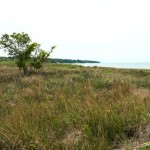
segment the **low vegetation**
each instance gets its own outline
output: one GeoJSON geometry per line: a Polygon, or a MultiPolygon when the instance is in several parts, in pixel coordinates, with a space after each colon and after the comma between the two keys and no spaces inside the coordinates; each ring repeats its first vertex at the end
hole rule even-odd
{"type": "Polygon", "coordinates": [[[13,61],[2,61],[0,64],[0,149],[4,150],[5,149],[17,150],[21,149],[42,150],[91,150],[112,150],[124,148],[125,149],[146,149],[146,147],[142,147],[144,143],[147,143],[150,139],[149,125],[150,119],[150,70],[140,70],[118,69],[91,67],[85,67],[72,65],[54,64],[45,64],[40,72],[29,76],[22,76],[13,61]]]}

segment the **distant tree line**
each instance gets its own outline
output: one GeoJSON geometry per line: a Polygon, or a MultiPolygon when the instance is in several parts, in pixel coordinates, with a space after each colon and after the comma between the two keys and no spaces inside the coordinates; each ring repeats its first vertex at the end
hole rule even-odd
{"type": "Polygon", "coordinates": [[[48,58],[48,61],[52,63],[101,63],[97,61],[86,60],[82,60],[76,59],[78,60],[68,59],[64,59],[52,58],[48,58]]]}
{"type": "MultiPolygon", "coordinates": [[[[101,63],[98,61],[84,60],[78,60],[80,59],[75,60],[71,59],[66,59],[52,58],[48,58],[48,61],[46,62],[55,63],[101,63]]],[[[0,61],[4,61],[15,60],[15,58],[13,57],[0,57],[0,61]]]]}
{"type": "Polygon", "coordinates": [[[0,56],[0,61],[8,61],[16,59],[13,57],[6,57],[0,56]]]}

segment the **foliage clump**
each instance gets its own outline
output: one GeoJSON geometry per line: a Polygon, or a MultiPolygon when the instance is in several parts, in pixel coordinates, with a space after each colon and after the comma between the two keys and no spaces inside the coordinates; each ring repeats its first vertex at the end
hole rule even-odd
{"type": "Polygon", "coordinates": [[[46,51],[40,48],[41,45],[35,42],[32,42],[32,41],[28,34],[26,34],[23,32],[21,33],[14,33],[10,35],[8,34],[4,34],[0,39],[0,49],[2,49],[6,51],[10,57],[14,57],[16,59],[16,63],[20,70],[21,71],[26,75],[32,70],[39,70],[42,66],[42,65],[48,58],[55,47],[56,46],[52,46],[50,52],[46,52],[46,51]]]}

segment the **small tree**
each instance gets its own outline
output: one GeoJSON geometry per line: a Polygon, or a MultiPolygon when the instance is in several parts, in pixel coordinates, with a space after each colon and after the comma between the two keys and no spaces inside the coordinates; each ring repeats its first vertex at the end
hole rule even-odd
{"type": "Polygon", "coordinates": [[[26,76],[29,72],[29,68],[34,68],[34,70],[39,70],[42,66],[43,62],[45,62],[55,47],[56,46],[52,46],[50,52],[47,52],[43,50],[40,48],[40,44],[36,43],[37,42],[32,42],[28,34],[26,34],[22,32],[23,33],[13,33],[12,35],[4,34],[0,39],[0,49],[4,49],[8,54],[10,57],[14,57],[16,59],[16,63],[20,70],[21,71],[22,69],[24,73],[26,76]]]}

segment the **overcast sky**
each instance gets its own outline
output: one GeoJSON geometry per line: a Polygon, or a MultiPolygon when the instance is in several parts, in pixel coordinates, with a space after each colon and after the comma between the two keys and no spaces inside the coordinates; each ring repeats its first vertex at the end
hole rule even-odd
{"type": "MultiPolygon", "coordinates": [[[[49,50],[52,45],[57,45],[57,47],[54,51],[51,57],[56,58],[84,59],[93,60],[98,60],[102,62],[150,62],[150,0],[1,0],[0,9],[0,36],[5,33],[10,34],[14,32],[24,32],[29,34],[32,40],[36,42],[41,43],[41,47],[46,50],[49,50]]],[[[0,56],[5,54],[0,50],[0,56]]]]}

